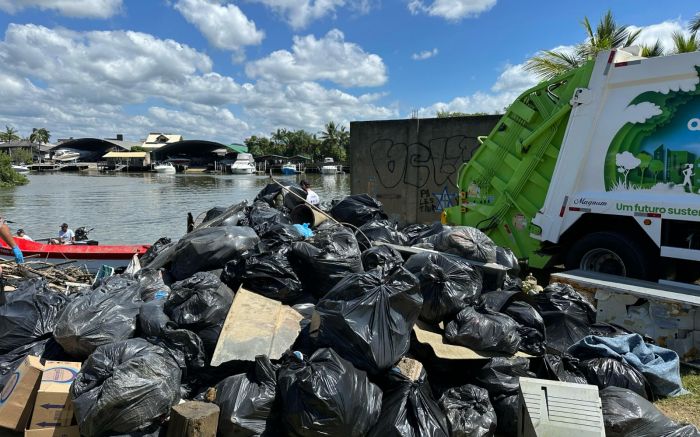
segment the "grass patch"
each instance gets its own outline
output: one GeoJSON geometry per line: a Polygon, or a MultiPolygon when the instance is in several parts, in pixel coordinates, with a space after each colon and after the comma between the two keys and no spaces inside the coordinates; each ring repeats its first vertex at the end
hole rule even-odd
{"type": "Polygon", "coordinates": [[[700,428],[700,371],[689,368],[685,366],[681,366],[681,376],[684,387],[691,392],[690,394],[673,398],[668,398],[657,401],[655,404],[661,411],[673,420],[680,423],[687,423],[692,424],[700,428]]]}

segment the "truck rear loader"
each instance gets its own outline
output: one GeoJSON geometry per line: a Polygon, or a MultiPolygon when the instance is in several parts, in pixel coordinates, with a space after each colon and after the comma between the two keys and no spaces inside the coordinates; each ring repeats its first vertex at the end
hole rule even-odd
{"type": "Polygon", "coordinates": [[[459,203],[443,212],[443,221],[448,224],[474,226],[486,232],[497,244],[512,248],[518,258],[537,269],[562,264],[570,268],[690,286],[700,278],[700,106],[700,52],[652,58],[642,58],[637,47],[603,52],[581,67],[526,91],[513,103],[470,161],[462,165],[458,172],[459,203]]]}

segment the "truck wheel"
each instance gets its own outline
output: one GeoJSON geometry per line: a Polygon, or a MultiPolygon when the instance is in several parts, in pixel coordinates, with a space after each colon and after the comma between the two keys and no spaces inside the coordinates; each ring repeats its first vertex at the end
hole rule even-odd
{"type": "Polygon", "coordinates": [[[567,269],[578,269],[647,280],[651,273],[649,262],[650,258],[642,245],[634,241],[632,237],[614,232],[596,232],[585,236],[572,245],[565,259],[565,265],[567,269]]]}

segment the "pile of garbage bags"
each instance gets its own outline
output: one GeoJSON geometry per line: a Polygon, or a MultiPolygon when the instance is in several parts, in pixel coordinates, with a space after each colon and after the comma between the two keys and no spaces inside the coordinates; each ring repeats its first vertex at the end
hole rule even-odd
{"type": "Polygon", "coordinates": [[[518,261],[509,249],[496,246],[482,231],[468,227],[447,227],[439,223],[403,227],[390,221],[380,202],[365,193],[334,201],[320,224],[292,224],[291,211],[300,203],[301,187],[269,185],[251,203],[210,209],[203,224],[178,240],[159,239],[141,259],[142,269],[134,274],[118,274],[68,296],[48,288],[42,278],[23,281],[16,291],[0,294],[0,391],[26,355],[84,362],[70,392],[82,435],[147,435],[167,425],[170,408],[182,400],[205,399],[220,406],[219,435],[445,436],[516,435],[518,426],[520,376],[596,385],[601,389],[607,435],[696,435],[697,429],[668,421],[649,401],[685,393],[681,383],[678,355],[618,327],[595,323],[595,309],[571,286],[553,283],[538,294],[523,288],[518,261]],[[253,360],[210,365],[225,319],[240,287],[294,308],[303,315],[300,337],[279,360],[260,355],[253,360]],[[417,338],[420,329],[440,335],[444,344],[492,357],[478,359],[442,358],[417,338]],[[499,263],[507,274],[495,276],[483,263],[499,263]],[[403,254],[390,245],[415,246],[411,254],[403,254]]]}

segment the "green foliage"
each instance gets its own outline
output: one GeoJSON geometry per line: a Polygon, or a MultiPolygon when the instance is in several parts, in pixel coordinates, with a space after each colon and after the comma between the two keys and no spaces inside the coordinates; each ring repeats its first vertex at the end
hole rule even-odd
{"type": "Polygon", "coordinates": [[[265,137],[251,136],[243,141],[254,156],[269,155],[291,156],[300,155],[309,157],[314,161],[320,161],[325,157],[331,157],[338,161],[344,161],[347,157],[347,150],[349,146],[349,133],[343,125],[339,127],[332,121],[325,125],[325,130],[320,133],[320,138],[304,130],[293,131],[285,129],[277,129],[269,138],[265,137]]]}
{"type": "Polygon", "coordinates": [[[641,162],[638,168],[640,169],[641,177],[640,185],[644,184],[644,177],[646,170],[649,166],[651,161],[652,161],[652,156],[645,152],[642,152],[635,156],[641,161],[641,162]]]}
{"type": "Polygon", "coordinates": [[[675,32],[672,34],[672,38],[674,45],[673,54],[688,53],[697,51],[700,47],[700,42],[697,38],[697,34],[693,33],[686,38],[684,34],[680,32],[675,32]]]}
{"type": "Polygon", "coordinates": [[[656,184],[658,175],[664,168],[664,163],[660,160],[651,160],[649,164],[649,169],[652,173],[654,176],[654,181],[656,184]]]}
{"type": "Polygon", "coordinates": [[[10,127],[6,125],[5,128],[6,128],[5,132],[0,132],[0,141],[5,142],[15,141],[20,140],[20,136],[17,134],[17,130],[12,127],[10,127]]]}
{"type": "Polygon", "coordinates": [[[648,58],[652,57],[656,57],[664,55],[664,50],[661,45],[659,40],[655,40],[657,41],[652,45],[641,45],[641,56],[648,58]]]}
{"type": "Polygon", "coordinates": [[[48,143],[51,135],[49,131],[45,128],[41,128],[37,129],[35,127],[29,137],[30,141],[35,143],[44,144],[48,143]]]}
{"type": "Polygon", "coordinates": [[[144,147],[140,146],[132,146],[129,151],[132,152],[145,152],[147,151],[144,147]]]}
{"type": "Polygon", "coordinates": [[[459,112],[441,111],[437,111],[436,116],[438,118],[462,117],[470,116],[474,116],[489,115],[488,113],[484,112],[479,112],[469,113],[459,112]]]}
{"type": "Polygon", "coordinates": [[[27,177],[18,173],[11,168],[12,162],[10,157],[7,153],[0,152],[0,188],[7,188],[27,184],[29,181],[27,177]]]}
{"type": "Polygon", "coordinates": [[[571,70],[579,67],[596,56],[601,51],[629,46],[638,38],[640,30],[632,32],[628,26],[616,23],[611,11],[606,12],[594,29],[586,16],[582,22],[586,35],[586,41],[577,45],[573,53],[561,51],[542,51],[528,61],[525,66],[525,70],[533,72],[543,80],[549,80],[571,70]]]}
{"type": "Polygon", "coordinates": [[[31,150],[24,148],[15,148],[10,151],[11,161],[15,164],[31,163],[33,160],[33,154],[31,150]]]}
{"type": "Polygon", "coordinates": [[[688,25],[688,30],[693,33],[700,31],[700,13],[697,13],[694,18],[691,19],[688,25]]]}

